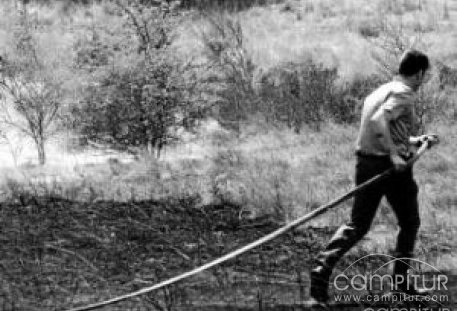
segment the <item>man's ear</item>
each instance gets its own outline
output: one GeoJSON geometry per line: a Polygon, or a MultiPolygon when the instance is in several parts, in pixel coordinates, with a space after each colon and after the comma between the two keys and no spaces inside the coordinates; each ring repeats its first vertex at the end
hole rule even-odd
{"type": "Polygon", "coordinates": [[[425,72],[424,71],[420,71],[415,74],[411,76],[411,80],[414,81],[419,85],[423,82],[423,79],[425,75],[425,72]]]}

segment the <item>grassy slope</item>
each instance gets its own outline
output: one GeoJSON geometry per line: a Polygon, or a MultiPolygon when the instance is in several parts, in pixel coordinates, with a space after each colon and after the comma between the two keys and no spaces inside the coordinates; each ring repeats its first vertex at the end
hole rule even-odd
{"type": "MultiPolygon", "coordinates": [[[[453,47],[457,44],[456,29],[457,1],[449,1],[449,19],[443,19],[443,1],[424,1],[422,12],[417,9],[417,1],[389,1],[393,4],[391,10],[385,1],[351,0],[339,1],[317,0],[319,1],[290,0],[286,10],[284,4],[254,8],[238,14],[246,37],[248,49],[257,65],[264,69],[286,61],[298,61],[310,56],[327,65],[338,66],[343,76],[347,78],[356,75],[365,75],[375,72],[376,68],[369,56],[373,47],[361,34],[364,29],[376,29],[381,23],[388,22],[394,24],[403,23],[411,42],[417,41],[416,46],[425,47],[432,56],[453,65],[457,65],[457,58],[453,47]],[[413,29],[423,29],[420,34],[413,29]]],[[[191,33],[184,31],[183,40],[186,50],[198,50],[194,33],[196,25],[194,20],[191,28],[186,25],[185,30],[192,29],[191,33]]]]}

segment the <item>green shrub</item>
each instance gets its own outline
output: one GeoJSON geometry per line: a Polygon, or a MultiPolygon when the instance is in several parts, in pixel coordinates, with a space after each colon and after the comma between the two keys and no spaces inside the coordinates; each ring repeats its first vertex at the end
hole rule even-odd
{"type": "Polygon", "coordinates": [[[158,157],[162,148],[176,138],[175,133],[179,127],[192,128],[195,123],[203,114],[201,107],[197,105],[190,88],[184,80],[186,78],[185,73],[178,65],[164,58],[141,61],[129,68],[112,69],[99,81],[88,87],[85,99],[80,107],[73,109],[74,119],[81,120],[78,125],[83,136],[90,140],[108,144],[118,149],[135,151],[139,148],[147,147],[149,151],[155,150],[158,157]]]}
{"type": "Polygon", "coordinates": [[[137,152],[146,147],[151,154],[154,149],[158,157],[164,146],[177,138],[177,133],[181,128],[192,129],[197,120],[204,116],[206,103],[197,89],[200,85],[196,83],[197,66],[185,59],[179,59],[170,47],[172,35],[180,16],[174,9],[173,3],[162,1],[162,7],[139,0],[125,1],[115,1],[115,8],[119,14],[125,18],[125,32],[121,32],[123,40],[131,43],[135,47],[114,53],[114,49],[103,43],[97,32],[92,31],[92,37],[78,42],[77,47],[76,62],[77,66],[93,71],[99,69],[82,92],[84,98],[80,106],[73,109],[74,120],[80,120],[76,126],[85,139],[107,144],[118,149],[137,152]],[[111,67],[105,66],[112,63],[111,67]]]}

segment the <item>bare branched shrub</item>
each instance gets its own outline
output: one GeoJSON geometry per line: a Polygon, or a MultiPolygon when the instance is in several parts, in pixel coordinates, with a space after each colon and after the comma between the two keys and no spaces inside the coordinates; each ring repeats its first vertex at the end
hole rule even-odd
{"type": "Polygon", "coordinates": [[[60,108],[63,104],[64,93],[63,82],[57,74],[59,64],[57,60],[49,58],[37,40],[35,22],[30,18],[27,8],[27,0],[18,7],[18,13],[13,20],[15,24],[14,30],[9,51],[5,58],[1,60],[0,83],[1,96],[0,101],[0,125],[4,132],[14,131],[32,140],[36,148],[39,163],[43,165],[46,161],[45,143],[55,132],[57,128],[57,120],[60,108]]]}
{"type": "Polygon", "coordinates": [[[55,133],[56,128],[55,123],[59,110],[62,105],[63,93],[61,83],[58,79],[47,72],[42,65],[35,65],[34,59],[30,67],[24,67],[24,63],[19,63],[14,60],[3,66],[2,76],[0,80],[0,87],[3,93],[0,104],[0,125],[7,131],[12,129],[33,140],[37,150],[39,163],[43,165],[46,161],[45,144],[51,135],[55,133]]]}
{"type": "Polygon", "coordinates": [[[1,112],[0,121],[3,126],[17,130],[24,135],[32,139],[37,150],[39,163],[43,165],[46,161],[45,144],[48,138],[53,134],[55,129],[54,124],[58,111],[62,104],[62,93],[60,83],[51,77],[46,77],[42,76],[31,81],[24,82],[22,78],[16,75],[3,79],[0,83],[1,88],[7,95],[2,99],[1,104],[2,114],[1,112]]]}
{"type": "Polygon", "coordinates": [[[377,75],[372,75],[367,77],[361,76],[357,76],[350,81],[345,81],[336,87],[333,94],[332,102],[328,109],[332,119],[339,123],[352,123],[359,120],[362,106],[366,96],[381,84],[387,80],[377,75]]]}
{"type": "Polygon", "coordinates": [[[19,162],[18,161],[21,154],[23,150],[24,145],[22,143],[21,137],[15,136],[13,136],[9,133],[0,130],[0,144],[2,144],[6,145],[9,151],[13,161],[15,167],[17,167],[19,162]]]}
{"type": "Polygon", "coordinates": [[[199,10],[206,11],[229,11],[231,12],[235,11],[239,11],[247,9],[253,6],[258,6],[265,5],[273,3],[279,3],[284,1],[282,0],[181,0],[181,7],[188,9],[194,8],[199,10]]]}
{"type": "Polygon", "coordinates": [[[450,96],[446,91],[441,89],[441,85],[439,79],[435,76],[431,81],[420,88],[418,92],[416,110],[416,114],[418,118],[419,124],[419,131],[424,132],[429,124],[438,119],[445,119],[448,111],[451,107],[450,96]]]}
{"type": "Polygon", "coordinates": [[[381,35],[371,42],[375,48],[371,55],[376,62],[380,73],[387,77],[391,77],[397,73],[398,66],[398,62],[401,56],[411,45],[410,38],[406,32],[402,23],[397,24],[383,20],[381,27],[382,30],[381,35]]]}
{"type": "Polygon", "coordinates": [[[457,88],[457,68],[454,68],[448,65],[441,61],[436,61],[434,65],[435,65],[439,81],[439,87],[442,91],[443,90],[448,87],[451,88],[457,88]]]}
{"type": "Polygon", "coordinates": [[[162,0],[152,1],[130,0],[116,0],[115,3],[120,11],[120,14],[125,15],[127,22],[127,26],[131,29],[138,39],[138,53],[149,53],[155,50],[159,50],[165,48],[170,45],[173,39],[173,31],[179,22],[179,14],[177,10],[180,1],[170,1],[162,0]]]}
{"type": "Polygon", "coordinates": [[[209,70],[207,77],[202,82],[210,85],[212,93],[216,95],[216,101],[218,105],[218,118],[224,125],[228,125],[232,124],[238,127],[238,122],[244,120],[254,111],[259,99],[255,94],[253,86],[255,67],[250,56],[245,47],[245,40],[240,22],[237,20],[227,15],[216,14],[211,16],[207,15],[208,29],[201,32],[201,36],[206,52],[209,70]]]}
{"type": "Polygon", "coordinates": [[[88,36],[83,37],[76,41],[74,48],[76,55],[74,62],[77,69],[83,69],[92,72],[98,68],[102,66],[106,66],[110,61],[110,59],[113,55],[113,50],[108,46],[101,40],[99,32],[94,28],[92,28],[88,36]]]}

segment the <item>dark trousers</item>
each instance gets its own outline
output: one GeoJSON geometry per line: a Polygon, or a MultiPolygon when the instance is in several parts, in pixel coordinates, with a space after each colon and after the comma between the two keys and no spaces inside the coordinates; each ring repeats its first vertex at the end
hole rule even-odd
{"type": "MultiPolygon", "coordinates": [[[[368,232],[382,197],[385,196],[397,217],[400,230],[397,238],[396,251],[398,257],[412,257],[417,234],[420,223],[417,198],[418,194],[418,187],[413,177],[412,168],[403,172],[394,174],[376,184],[373,185],[355,196],[350,221],[338,229],[325,249],[318,256],[318,267],[321,271],[325,271],[328,276],[340,258],[368,232]]],[[[357,155],[355,180],[358,185],[392,167],[389,157],[365,156],[357,155]]],[[[407,265],[399,263],[394,268],[394,274],[406,274],[407,265]]]]}

